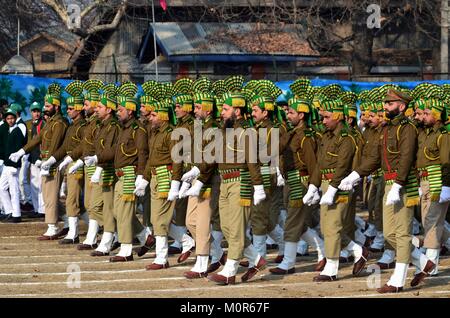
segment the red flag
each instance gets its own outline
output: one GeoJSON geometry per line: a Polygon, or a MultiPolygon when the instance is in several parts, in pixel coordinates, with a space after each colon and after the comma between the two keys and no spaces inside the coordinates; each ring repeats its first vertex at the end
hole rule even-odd
{"type": "Polygon", "coordinates": [[[166,0],[160,0],[160,5],[165,12],[167,8],[167,5],[166,0]]]}

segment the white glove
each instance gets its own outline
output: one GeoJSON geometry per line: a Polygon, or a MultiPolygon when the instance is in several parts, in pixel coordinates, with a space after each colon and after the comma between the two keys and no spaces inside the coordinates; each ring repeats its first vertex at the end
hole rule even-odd
{"type": "Polygon", "coordinates": [[[42,163],[42,161],[40,160],[36,160],[35,164],[34,165],[38,168],[40,168],[42,163]]]}
{"type": "Polygon", "coordinates": [[[84,166],[84,162],[80,159],[78,159],[75,163],[75,164],[70,167],[68,171],[69,173],[70,174],[75,174],[78,169],[84,166]]]}
{"type": "Polygon", "coordinates": [[[93,166],[97,164],[98,160],[97,156],[95,155],[93,156],[88,156],[84,157],[84,162],[86,166],[93,166]]]}
{"type": "Polygon", "coordinates": [[[285,185],[285,181],[283,177],[279,168],[280,167],[276,167],[277,177],[277,186],[280,187],[285,185]]]}
{"type": "Polygon", "coordinates": [[[101,174],[103,170],[103,168],[101,167],[96,167],[96,169],[94,173],[91,178],[90,182],[93,183],[98,183],[100,182],[101,174]]]}
{"type": "Polygon", "coordinates": [[[303,203],[306,205],[311,206],[313,203],[314,198],[315,198],[319,197],[320,200],[320,198],[319,194],[318,193],[318,188],[312,184],[310,184],[307,192],[303,197],[303,203]]]}
{"type": "Polygon", "coordinates": [[[135,182],[135,189],[133,192],[136,196],[140,197],[145,195],[145,190],[147,186],[149,183],[148,181],[144,179],[142,175],[138,175],[135,182]]]}
{"type": "Polygon", "coordinates": [[[41,177],[45,177],[50,175],[50,171],[48,170],[42,169],[41,167],[40,171],[40,175],[41,177]]]}
{"type": "Polygon", "coordinates": [[[322,197],[320,201],[320,204],[323,205],[332,205],[334,202],[334,198],[338,190],[338,188],[334,188],[333,186],[329,185],[327,191],[322,197]]]}
{"type": "Polygon", "coordinates": [[[421,187],[419,185],[418,190],[419,198],[421,198],[423,194],[421,187]]]}
{"type": "Polygon", "coordinates": [[[185,197],[188,196],[187,192],[191,187],[191,183],[185,182],[183,182],[180,189],[178,197],[180,198],[180,199],[185,197]]]}
{"type": "Polygon", "coordinates": [[[59,193],[59,197],[62,198],[66,197],[66,192],[67,186],[66,182],[63,182],[61,185],[60,191],[59,193]]]}
{"type": "Polygon", "coordinates": [[[17,163],[22,156],[25,155],[25,151],[22,149],[18,150],[17,152],[13,153],[9,156],[9,159],[14,162],[17,163]]]}
{"type": "Polygon", "coordinates": [[[193,186],[187,191],[186,190],[186,195],[189,196],[199,196],[201,189],[203,185],[202,181],[196,180],[193,186]]]}
{"type": "Polygon", "coordinates": [[[195,165],[194,167],[190,169],[191,170],[182,175],[181,181],[189,183],[193,183],[191,182],[200,175],[200,171],[195,165]]]}
{"type": "Polygon", "coordinates": [[[393,205],[401,201],[400,194],[400,190],[402,187],[402,186],[396,183],[394,183],[391,188],[386,198],[386,205],[393,205]]]}
{"type": "Polygon", "coordinates": [[[68,165],[73,162],[73,160],[70,156],[66,156],[63,161],[59,164],[58,169],[60,171],[64,170],[66,167],[68,165]]]}
{"type": "Polygon", "coordinates": [[[341,181],[338,187],[341,190],[345,191],[349,191],[358,183],[361,178],[359,174],[355,171],[352,171],[348,176],[341,180],[341,181]]]}
{"type": "Polygon", "coordinates": [[[450,187],[446,186],[442,186],[439,202],[440,203],[444,203],[450,201],[450,187]]]}
{"type": "Polygon", "coordinates": [[[16,174],[17,174],[18,170],[17,168],[10,166],[5,166],[4,169],[5,173],[9,174],[13,176],[16,174]]]}
{"type": "Polygon", "coordinates": [[[56,163],[56,159],[52,156],[51,157],[46,160],[47,161],[42,162],[41,167],[41,169],[45,170],[49,170],[51,166],[55,163],[56,163]]]}
{"type": "Polygon", "coordinates": [[[174,201],[178,196],[179,195],[180,181],[171,180],[171,186],[169,191],[167,201],[174,201]]]}
{"type": "Polygon", "coordinates": [[[262,185],[254,185],[254,187],[253,202],[255,206],[262,202],[266,197],[266,195],[264,191],[264,186],[262,185]]]}

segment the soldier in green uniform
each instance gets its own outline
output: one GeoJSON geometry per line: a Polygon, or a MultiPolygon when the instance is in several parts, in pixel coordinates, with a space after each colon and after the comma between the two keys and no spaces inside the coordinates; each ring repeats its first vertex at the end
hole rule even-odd
{"type": "Polygon", "coordinates": [[[245,234],[250,215],[250,209],[252,198],[252,184],[254,189],[253,202],[256,206],[265,199],[264,186],[257,159],[250,157],[251,147],[257,145],[247,140],[257,141],[255,131],[252,132],[246,119],[249,114],[246,109],[247,103],[244,95],[240,93],[244,80],[242,76],[232,76],[225,81],[228,91],[223,97],[222,116],[224,120],[223,139],[223,152],[218,167],[221,178],[219,208],[221,227],[228,244],[228,257],[223,269],[218,273],[207,276],[210,280],[222,285],[234,284],[240,259],[244,256],[249,260],[249,270],[240,278],[244,283],[253,277],[266,266],[267,261],[259,255],[245,234]]]}
{"type": "Polygon", "coordinates": [[[413,287],[424,278],[423,273],[430,273],[436,265],[411,244],[412,220],[414,211],[413,206],[419,204],[418,187],[414,166],[417,152],[417,130],[410,120],[405,117],[407,106],[411,99],[409,95],[394,89],[388,89],[384,102],[384,108],[389,121],[383,130],[378,148],[373,148],[373,154],[366,159],[357,169],[341,181],[339,188],[345,191],[349,191],[360,176],[365,176],[382,166],[386,183],[383,210],[383,229],[385,238],[396,251],[397,258],[394,272],[387,284],[376,290],[381,293],[395,293],[401,291],[405,284],[408,266],[411,261],[423,271],[412,282],[413,287]]]}
{"type": "Polygon", "coordinates": [[[315,138],[315,133],[311,126],[311,104],[313,97],[313,90],[309,80],[305,79],[297,79],[290,87],[295,96],[288,101],[289,107],[287,117],[293,129],[283,136],[280,143],[280,151],[283,161],[283,175],[287,176],[287,180],[290,190],[288,205],[288,212],[284,230],[284,239],[285,243],[284,254],[284,258],[276,268],[269,269],[271,273],[278,275],[290,274],[295,272],[295,267],[298,241],[302,239],[317,250],[318,256],[318,263],[316,267],[316,271],[320,271],[324,268],[326,261],[324,253],[323,241],[314,230],[310,229],[311,223],[312,206],[303,205],[302,198],[308,184],[308,178],[313,172],[317,163],[316,153],[317,147],[317,142],[315,138]]]}
{"type": "MultiPolygon", "coordinates": [[[[318,162],[309,180],[309,186],[307,194],[303,198],[303,202],[308,205],[317,201],[318,193],[318,187],[322,185],[323,196],[320,200],[321,207],[320,214],[321,230],[324,236],[325,252],[327,260],[324,270],[313,280],[319,282],[332,281],[336,280],[339,266],[339,256],[341,249],[347,249],[354,258],[353,275],[357,275],[362,271],[368,256],[368,250],[355,243],[347,233],[344,222],[349,202],[349,193],[337,191],[340,182],[351,170],[356,149],[356,143],[345,126],[342,101],[337,99],[322,102],[323,112],[323,121],[327,129],[321,140],[317,156],[318,162]]],[[[330,86],[329,90],[336,90],[330,86]]]]}
{"type": "MultiPolygon", "coordinates": [[[[29,153],[36,147],[41,146],[41,159],[45,160],[52,156],[57,149],[61,146],[64,140],[66,130],[68,125],[66,121],[63,117],[60,111],[61,99],[61,88],[59,84],[54,83],[49,85],[45,100],[44,112],[49,118],[45,126],[37,137],[29,142],[21,149],[17,152],[11,155],[11,160],[17,162],[24,154],[29,153]]],[[[42,190],[45,208],[45,221],[48,225],[48,230],[38,239],[43,240],[59,239],[62,235],[68,234],[62,232],[58,233],[57,223],[58,219],[58,196],[62,180],[59,172],[54,167],[48,171],[44,171],[46,175],[42,180],[42,190]]]]}
{"type": "MultiPolygon", "coordinates": [[[[70,156],[72,149],[74,149],[79,145],[83,135],[83,132],[87,124],[85,120],[82,112],[84,101],[82,94],[83,89],[81,81],[74,81],[68,85],[65,89],[71,96],[67,98],[66,102],[67,106],[67,112],[72,122],[68,128],[66,134],[63,144],[45,161],[41,163],[41,168],[48,171],[54,163],[61,161],[66,155],[70,156]]],[[[67,187],[66,212],[68,217],[69,231],[66,237],[60,241],[60,244],[72,244],[79,243],[78,230],[78,217],[81,213],[81,196],[83,184],[83,172],[81,169],[75,174],[71,174],[67,176],[67,187]]]]}

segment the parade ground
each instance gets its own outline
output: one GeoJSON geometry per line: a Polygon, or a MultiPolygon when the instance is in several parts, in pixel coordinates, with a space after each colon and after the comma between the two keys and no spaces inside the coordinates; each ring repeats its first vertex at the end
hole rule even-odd
{"type": "MultiPolygon", "coordinates": [[[[109,263],[109,257],[91,257],[88,251],[78,251],[75,246],[60,246],[57,240],[41,242],[35,239],[47,228],[45,223],[25,219],[25,222],[12,226],[8,224],[0,224],[0,298],[11,297],[19,298],[28,297],[55,297],[92,298],[97,297],[206,298],[212,297],[227,298],[260,298],[339,297],[348,298],[371,297],[381,298],[386,297],[434,297],[450,298],[450,255],[441,257],[438,276],[429,278],[417,288],[411,288],[409,284],[414,274],[413,266],[409,268],[405,291],[397,294],[379,294],[373,287],[378,277],[365,273],[359,277],[352,277],[352,264],[340,264],[339,281],[328,283],[316,283],[311,280],[317,274],[313,271],[316,254],[310,250],[310,255],[297,258],[296,274],[284,276],[271,275],[267,268],[249,283],[241,283],[239,277],[235,285],[219,286],[205,279],[189,280],[183,277],[183,273],[191,268],[195,261],[194,253],[184,264],[177,264],[177,255],[169,258],[170,269],[149,272],[145,270],[145,265],[151,263],[155,255],[153,249],[141,258],[135,256],[134,261],[125,263],[109,263]]],[[[276,256],[276,250],[268,250],[269,268],[276,265],[273,261],[276,256]]],[[[380,280],[383,285],[388,279],[394,269],[383,271],[380,280]]],[[[372,254],[367,266],[374,265],[379,254],[372,254]]],[[[85,234],[87,228],[81,220],[81,234],[85,234]]],[[[239,268],[238,277],[244,273],[245,268],[239,268]]],[[[80,240],[85,238],[81,235],[80,240]]]]}

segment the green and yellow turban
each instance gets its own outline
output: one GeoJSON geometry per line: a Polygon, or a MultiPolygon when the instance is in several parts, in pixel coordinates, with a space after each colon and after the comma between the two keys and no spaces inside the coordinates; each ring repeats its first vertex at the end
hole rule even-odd
{"type": "Polygon", "coordinates": [[[115,84],[111,83],[104,85],[103,90],[103,94],[101,94],[100,99],[100,103],[109,108],[113,110],[117,110],[117,102],[118,88],[115,84]]]}
{"type": "Polygon", "coordinates": [[[137,109],[137,99],[135,98],[136,92],[137,94],[138,89],[137,85],[131,82],[126,82],[122,83],[118,90],[118,101],[119,105],[127,109],[127,110],[136,111],[137,109]]]}
{"type": "Polygon", "coordinates": [[[84,95],[85,100],[87,100],[91,102],[91,107],[96,107],[97,104],[100,100],[100,92],[99,92],[103,87],[104,85],[102,81],[95,79],[89,79],[83,83],[83,89],[87,91],[84,95]]]}
{"type": "Polygon", "coordinates": [[[47,93],[45,96],[45,101],[51,104],[56,106],[60,106],[61,104],[61,85],[57,83],[53,83],[48,86],[47,93]]]}
{"type": "Polygon", "coordinates": [[[71,96],[66,99],[66,103],[68,107],[73,107],[75,111],[80,111],[82,110],[84,105],[83,88],[83,83],[77,80],[70,83],[66,86],[65,91],[71,96]]]}

